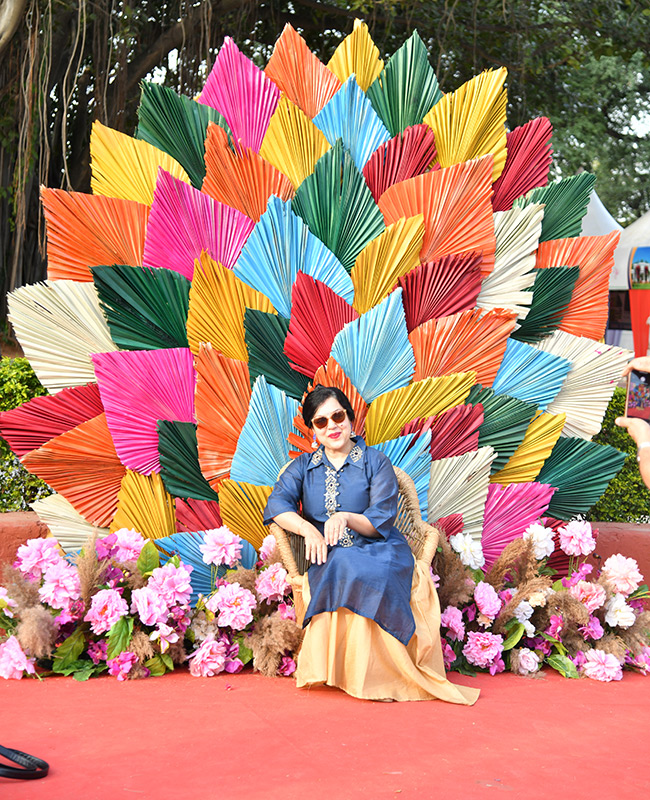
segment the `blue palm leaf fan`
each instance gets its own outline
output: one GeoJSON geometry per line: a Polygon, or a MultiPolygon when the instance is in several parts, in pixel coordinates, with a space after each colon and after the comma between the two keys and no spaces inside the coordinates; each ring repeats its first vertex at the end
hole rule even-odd
{"type": "Polygon", "coordinates": [[[418,496],[421,515],[426,519],[428,504],[428,492],[431,460],[429,452],[431,441],[431,432],[427,430],[424,434],[420,435],[413,433],[404,435],[372,446],[381,451],[390,459],[393,466],[401,469],[409,475],[414,482],[418,496]]]}
{"type": "Polygon", "coordinates": [[[374,151],[392,137],[375,111],[366,95],[359,86],[353,73],[346,81],[341,88],[314,118],[313,122],[323,133],[332,147],[339,138],[349,151],[357,168],[361,171],[374,151]]]}
{"type": "Polygon", "coordinates": [[[496,394],[506,394],[529,403],[536,403],[543,411],[558,393],[572,365],[570,361],[538,350],[529,345],[509,338],[507,342],[506,350],[492,387],[496,394]],[[549,358],[540,358],[540,356],[552,356],[549,358]]]}

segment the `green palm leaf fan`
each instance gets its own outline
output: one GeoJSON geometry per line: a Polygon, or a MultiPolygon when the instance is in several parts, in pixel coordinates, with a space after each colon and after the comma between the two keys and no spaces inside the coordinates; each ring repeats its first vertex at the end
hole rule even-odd
{"type": "Polygon", "coordinates": [[[524,197],[516,199],[513,207],[524,207],[533,203],[545,205],[544,216],[540,241],[546,241],[554,239],[580,237],[582,229],[582,220],[586,213],[590,197],[596,179],[594,175],[587,172],[558,181],[545,187],[535,188],[524,197]]]}
{"type": "Polygon", "coordinates": [[[533,290],[533,297],[531,306],[525,319],[521,320],[520,326],[510,337],[526,343],[534,343],[539,341],[552,333],[559,327],[566,312],[580,271],[580,267],[554,267],[556,268],[537,269],[533,290]]]}
{"type": "Polygon", "coordinates": [[[191,422],[160,420],[157,423],[158,447],[161,469],[160,474],[166,489],[173,496],[188,499],[214,501],[218,500],[218,495],[210,486],[201,471],[198,456],[196,425],[191,422]]]}

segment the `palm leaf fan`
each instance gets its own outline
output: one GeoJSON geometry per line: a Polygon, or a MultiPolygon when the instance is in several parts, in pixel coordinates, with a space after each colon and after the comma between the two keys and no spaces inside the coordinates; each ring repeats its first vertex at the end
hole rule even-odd
{"type": "Polygon", "coordinates": [[[514,540],[522,537],[528,526],[537,521],[545,512],[555,490],[552,486],[538,483],[524,483],[502,486],[492,483],[489,488],[485,508],[481,541],[486,571],[491,567],[508,544],[514,540]]]}
{"type": "Polygon", "coordinates": [[[421,265],[399,279],[399,284],[403,291],[403,302],[407,327],[409,333],[424,323],[435,318],[444,317],[474,308],[481,289],[481,255],[473,253],[457,255],[447,255],[421,265]]]}
{"type": "Polygon", "coordinates": [[[553,239],[580,237],[582,229],[582,220],[586,213],[590,198],[596,179],[595,175],[586,172],[567,178],[541,188],[537,188],[529,192],[525,197],[515,200],[515,206],[524,207],[532,203],[544,205],[544,216],[540,241],[547,241],[553,239]]]}
{"type": "Polygon", "coordinates": [[[482,530],[485,503],[489,488],[489,479],[491,464],[495,454],[491,447],[481,447],[477,451],[435,461],[431,463],[428,497],[428,523],[435,526],[438,519],[448,517],[455,514],[462,514],[463,526],[463,533],[469,534],[476,539],[480,539],[482,530]]]}
{"type": "Polygon", "coordinates": [[[497,309],[485,313],[480,309],[472,309],[446,317],[430,320],[411,332],[409,337],[415,356],[416,366],[413,379],[417,381],[427,377],[435,377],[457,372],[466,372],[472,370],[476,373],[476,380],[485,385],[491,385],[495,378],[505,352],[508,337],[515,327],[516,316],[513,312],[497,309]]]}
{"type": "Polygon", "coordinates": [[[317,115],[313,118],[313,124],[322,131],[330,145],[334,145],[340,138],[351,155],[358,169],[362,171],[370,157],[380,146],[392,137],[374,110],[370,102],[356,81],[355,76],[351,76],[317,115]]]}
{"type": "Polygon", "coordinates": [[[102,125],[99,121],[94,121],[92,128],[90,143],[91,171],[92,169],[91,185],[92,193],[139,202],[151,206],[158,173],[160,167],[174,176],[189,183],[190,179],[183,167],[171,156],[145,141],[137,139],[102,125]]]}
{"type": "Polygon", "coordinates": [[[425,231],[423,215],[419,215],[409,219],[401,219],[386,228],[384,232],[370,242],[360,253],[351,272],[351,277],[354,288],[354,307],[360,313],[364,313],[384,299],[397,284],[399,279],[419,265],[419,256],[425,231]]]}
{"type": "Polygon", "coordinates": [[[124,528],[134,529],[147,538],[154,540],[173,534],[176,529],[174,500],[165,490],[160,474],[143,475],[127,469],[118,496],[117,511],[110,526],[111,533],[124,528]]]}
{"type": "Polygon", "coordinates": [[[134,350],[188,347],[186,328],[189,303],[190,281],[174,270],[115,265],[93,267],[92,272],[100,303],[108,323],[113,341],[122,349],[134,350]]]}
{"type": "Polygon", "coordinates": [[[349,323],[337,334],[333,342],[331,354],[351,380],[366,402],[370,403],[382,394],[407,385],[411,378],[415,365],[414,355],[408,337],[401,300],[401,289],[396,289],[386,299],[356,320],[349,323]]]}
{"type": "Polygon", "coordinates": [[[479,429],[479,446],[492,446],[496,452],[493,467],[494,471],[502,468],[523,440],[530,423],[538,410],[535,404],[525,402],[509,396],[495,394],[494,390],[477,384],[471,390],[465,402],[469,404],[480,404],[483,408],[484,420],[479,429]]]}
{"type": "Polygon", "coordinates": [[[531,422],[522,441],[507,462],[504,467],[493,473],[490,480],[500,484],[523,483],[535,480],[546,460],[550,455],[562,432],[566,417],[565,414],[540,413],[531,422]]]}
{"type": "Polygon", "coordinates": [[[563,430],[565,436],[590,439],[600,431],[604,416],[624,367],[631,355],[629,351],[581,337],[577,337],[562,331],[558,331],[537,345],[538,349],[550,352],[571,361],[572,367],[559,392],[547,409],[551,413],[557,414],[566,413],[566,423],[563,430]]]}
{"type": "Polygon", "coordinates": [[[218,111],[184,96],[180,96],[170,88],[159,84],[143,81],[142,85],[142,95],[138,113],[137,139],[143,140],[169,155],[185,169],[194,187],[201,188],[205,175],[205,141],[209,122],[219,125],[230,133],[227,122],[218,111]]]}
{"type": "Polygon", "coordinates": [[[494,184],[494,194],[492,200],[494,212],[510,210],[516,198],[526,194],[532,189],[547,185],[548,175],[552,159],[552,149],[550,143],[552,132],[552,125],[546,117],[539,117],[507,133],[506,144],[507,155],[504,168],[499,178],[494,184]]]}
{"type": "Polygon", "coordinates": [[[538,475],[537,482],[553,485],[557,490],[548,508],[549,515],[566,520],[578,514],[585,514],[601,497],[609,483],[622,467],[627,455],[608,445],[603,445],[581,439],[565,438],[561,437],[538,475]]]}
{"type": "Polygon", "coordinates": [[[382,71],[384,65],[377,48],[369,34],[367,24],[355,18],[352,32],[339,44],[327,65],[328,69],[343,83],[353,74],[361,89],[365,92],[382,71]]]}
{"type": "Polygon", "coordinates": [[[290,199],[294,193],[290,179],[253,150],[242,145],[235,145],[234,150],[229,146],[226,133],[218,126],[211,124],[208,128],[205,157],[206,167],[206,174],[202,190],[215,200],[238,210],[254,221],[258,221],[266,209],[269,197],[274,194],[285,200],[290,199]]]}
{"type": "Polygon", "coordinates": [[[239,436],[245,422],[251,394],[248,365],[244,362],[226,357],[208,345],[202,345],[195,361],[197,376],[195,399],[196,415],[198,423],[197,430],[198,455],[201,471],[213,489],[217,490],[221,481],[229,475],[239,436]]]}
{"type": "Polygon", "coordinates": [[[202,474],[198,458],[196,426],[190,422],[159,420],[157,425],[158,447],[161,469],[160,473],[167,492],[175,497],[217,501],[218,497],[202,474]]]}
{"type": "Polygon", "coordinates": [[[507,342],[505,354],[492,387],[496,393],[509,395],[525,401],[534,403],[544,410],[555,397],[571,367],[571,361],[538,350],[528,345],[510,338],[507,342]],[[540,354],[546,358],[539,358],[540,354]]]}
{"type": "Polygon", "coordinates": [[[546,269],[537,269],[532,295],[532,302],[529,312],[516,331],[512,334],[512,338],[522,342],[533,344],[542,340],[554,332],[558,327],[567,311],[579,274],[579,267],[555,267],[546,269]]]}
{"type": "Polygon", "coordinates": [[[348,398],[355,414],[355,419],[352,425],[353,432],[365,438],[365,422],[368,409],[368,405],[340,365],[333,358],[329,358],[325,364],[318,368],[314,376],[313,385],[331,386],[340,389],[348,398]]]}
{"type": "Polygon", "coordinates": [[[544,210],[542,206],[532,204],[524,209],[516,208],[494,214],[496,249],[494,271],[484,279],[476,304],[484,309],[507,308],[517,313],[520,319],[526,319],[532,299],[530,292],[535,280],[535,270],[536,256],[544,210]]]}
{"type": "Polygon", "coordinates": [[[402,435],[414,432],[431,431],[430,457],[433,461],[454,456],[477,450],[479,445],[479,428],[484,421],[483,409],[480,404],[474,405],[469,404],[456,406],[429,418],[415,420],[406,424],[401,431],[402,435]]]}
{"type": "Polygon", "coordinates": [[[266,74],[292,102],[299,106],[306,115],[312,120],[340,87],[341,83],[334,73],[329,70],[309,49],[305,41],[288,22],[275,45],[274,49],[265,69],[266,74]]]}
{"type": "Polygon", "coordinates": [[[55,280],[93,281],[89,266],[117,263],[136,265],[141,264],[149,211],[148,206],[138,202],[43,187],[40,191],[47,232],[48,279],[55,280]]]}
{"type": "Polygon", "coordinates": [[[339,141],[317,162],[313,174],[306,178],[297,191],[292,203],[293,210],[303,219],[310,229],[337,257],[346,270],[350,272],[358,255],[368,242],[380,234],[385,229],[383,219],[361,174],[355,166],[351,156],[339,141]]]}
{"type": "Polygon", "coordinates": [[[292,288],[292,302],[290,323],[283,350],[293,369],[309,377],[313,376],[317,369],[327,361],[336,334],[349,322],[358,318],[358,313],[344,298],[337,294],[324,283],[299,270],[292,288]]]}
{"type": "Polygon", "coordinates": [[[116,510],[118,493],[125,470],[118,457],[106,423],[105,415],[101,414],[60,435],[22,457],[21,461],[25,468],[39,477],[65,498],[89,523],[102,527],[108,525],[116,510]]]}
{"type": "Polygon", "coordinates": [[[428,497],[429,476],[431,460],[429,454],[431,437],[428,431],[422,434],[414,433],[400,436],[394,439],[377,444],[375,447],[387,456],[393,466],[401,469],[409,475],[413,481],[418,495],[421,514],[426,517],[428,497]]]}
{"type": "Polygon", "coordinates": [[[439,165],[433,163],[437,153],[433,131],[425,123],[408,127],[401,133],[395,136],[374,151],[363,168],[363,174],[376,202],[390,186],[426,172],[433,165],[433,169],[439,169],[439,165]]]}
{"type": "Polygon", "coordinates": [[[537,255],[536,267],[580,266],[580,273],[568,309],[561,322],[560,329],[569,333],[594,339],[603,338],[607,322],[608,310],[609,277],[614,261],[614,252],[621,234],[616,231],[602,236],[584,237],[554,240],[540,243],[537,255]]]}
{"type": "Polygon", "coordinates": [[[233,267],[255,223],[240,211],[215,201],[209,196],[161,170],[157,182],[147,230],[142,262],[144,266],[173,269],[191,281],[196,261],[204,250],[212,258],[229,268],[233,267]]]}
{"type": "Polygon", "coordinates": [[[330,148],[327,138],[304,112],[283,95],[272,118],[260,149],[260,155],[290,179],[295,190],[308,175],[312,174],[316,163],[330,148]]]}
{"type": "Polygon", "coordinates": [[[443,96],[439,88],[436,75],[429,62],[427,50],[418,33],[414,31],[407,41],[393,54],[382,71],[366,92],[375,110],[392,136],[396,136],[410,126],[421,123],[427,113],[443,96]]]}
{"type": "Polygon", "coordinates": [[[223,482],[220,492],[220,507],[224,522],[230,530],[241,538],[249,542],[258,552],[268,531],[263,522],[263,516],[265,507],[272,490],[272,486],[259,486],[227,479],[223,482]]]}
{"type": "Polygon", "coordinates": [[[98,528],[86,521],[61,494],[53,494],[47,497],[36,500],[30,504],[33,511],[37,514],[40,521],[46,525],[64,551],[69,554],[80,550],[91,536],[96,532],[100,535],[108,534],[108,528],[98,528]]]}
{"type": "MultiPolygon", "coordinates": [[[[236,451],[232,461],[231,476],[233,480],[263,486],[274,485],[282,468],[289,460],[288,436],[293,430],[292,422],[298,408],[298,402],[274,386],[267,383],[264,376],[260,376],[254,384],[247,418],[240,435],[236,451]]],[[[220,494],[222,505],[222,515],[224,515],[223,499],[220,494]]]]}
{"type": "Polygon", "coordinates": [[[280,314],[287,318],[291,315],[292,288],[299,270],[323,282],[348,302],[352,302],[354,289],[350,277],[334,254],[312,233],[304,222],[292,210],[292,204],[283,202],[275,197],[270,197],[267,209],[249,237],[234,268],[234,274],[245,283],[266,295],[280,314]]]}
{"type": "Polygon", "coordinates": [[[91,353],[117,350],[116,346],[111,339],[108,326],[100,308],[94,284],[59,280],[20,287],[8,296],[8,318],[25,355],[41,383],[51,392],[73,386],[80,386],[96,380],[91,360],[91,353]]]}
{"type": "Polygon", "coordinates": [[[52,439],[103,413],[103,409],[97,385],[90,383],[86,385],[63,389],[58,394],[35,397],[18,407],[0,414],[0,434],[7,442],[15,454],[19,457],[42,446],[52,439]]]}
{"type": "Polygon", "coordinates": [[[252,61],[242,54],[231,37],[226,37],[218,54],[198,102],[210,106],[222,113],[230,128],[235,140],[258,152],[280,97],[279,89],[252,61]]]}
{"type": "Polygon", "coordinates": [[[382,395],[371,403],[366,420],[366,439],[371,445],[397,437],[404,425],[413,420],[423,417],[434,416],[460,403],[464,402],[475,380],[475,373],[471,372],[464,374],[457,374],[435,378],[428,378],[394,390],[382,395]]]}
{"type": "Polygon", "coordinates": [[[492,156],[486,156],[481,159],[426,173],[389,187],[379,200],[379,206],[387,225],[400,218],[424,214],[425,234],[421,256],[423,263],[445,255],[473,252],[482,252],[481,276],[486,277],[493,269],[496,243],[492,208],[490,200],[491,189],[492,156]]]}
{"type": "Polygon", "coordinates": [[[504,84],[508,71],[502,67],[494,70],[486,70],[460,86],[455,92],[446,94],[422,120],[431,127],[435,135],[438,163],[444,168],[489,154],[493,155],[492,181],[497,180],[503,171],[506,159],[506,116],[507,94],[504,84]]]}
{"type": "Polygon", "coordinates": [[[244,316],[246,308],[257,308],[263,311],[274,312],[273,306],[266,296],[248,286],[230,270],[209,258],[204,252],[197,263],[190,293],[187,329],[188,339],[192,353],[198,354],[200,343],[209,343],[226,356],[243,361],[248,361],[248,352],[245,345],[244,316]]]}
{"type": "Polygon", "coordinates": [[[192,355],[188,348],[164,349],[166,350],[128,351],[96,354],[92,357],[109,428],[115,443],[115,448],[123,464],[130,469],[145,474],[159,471],[157,423],[161,419],[194,422],[194,399],[195,377],[192,355]]]}
{"type": "Polygon", "coordinates": [[[222,526],[222,520],[219,511],[219,506],[218,502],[176,498],[175,500],[176,516],[176,528],[177,532],[187,531],[191,532],[211,530],[222,526]]]}
{"type": "Polygon", "coordinates": [[[307,389],[308,377],[292,368],[284,352],[285,342],[289,328],[289,320],[274,314],[253,309],[246,309],[244,321],[246,346],[249,354],[248,366],[249,366],[251,386],[259,375],[265,375],[268,381],[296,399],[301,399],[307,389]]]}
{"type": "Polygon", "coordinates": [[[314,435],[306,425],[302,416],[303,406],[299,405],[298,411],[293,420],[294,432],[290,432],[287,438],[290,446],[289,453],[290,458],[293,459],[304,453],[312,453],[316,442],[314,435]]]}

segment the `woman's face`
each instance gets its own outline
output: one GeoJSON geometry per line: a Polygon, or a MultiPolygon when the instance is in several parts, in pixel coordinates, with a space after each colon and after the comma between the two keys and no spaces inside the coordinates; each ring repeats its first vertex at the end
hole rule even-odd
{"type": "Polygon", "coordinates": [[[331,396],[318,407],[312,419],[312,427],[318,443],[324,445],[328,450],[346,452],[351,448],[351,424],[346,412],[343,422],[337,423],[331,418],[336,412],[345,412],[338,400],[331,396]],[[327,418],[326,427],[318,428],[313,421],[319,418],[327,418]]]}

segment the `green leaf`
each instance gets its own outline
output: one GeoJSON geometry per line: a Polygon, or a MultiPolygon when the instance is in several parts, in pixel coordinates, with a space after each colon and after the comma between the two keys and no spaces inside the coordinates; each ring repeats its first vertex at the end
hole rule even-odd
{"type": "Polygon", "coordinates": [[[153,542],[150,540],[145,543],[137,562],[137,567],[143,577],[149,577],[154,570],[160,566],[160,557],[159,552],[153,542]]]}
{"type": "Polygon", "coordinates": [[[564,677],[574,679],[579,677],[576,667],[570,659],[563,655],[556,655],[551,656],[546,659],[546,663],[559,672],[564,677]]]}
{"type": "Polygon", "coordinates": [[[239,645],[238,657],[243,663],[245,665],[252,661],[253,657],[253,653],[252,649],[245,645],[241,643],[239,645]]]}
{"type": "Polygon", "coordinates": [[[81,682],[87,681],[94,673],[94,665],[91,663],[89,666],[82,670],[75,671],[73,675],[74,680],[81,682]]]}
{"type": "Polygon", "coordinates": [[[160,656],[161,660],[169,671],[174,671],[174,666],[173,661],[171,657],[168,653],[161,653],[160,656]]]}
{"type": "Polygon", "coordinates": [[[59,673],[67,669],[75,662],[76,662],[83,651],[86,643],[83,629],[79,628],[74,632],[57,648],[53,662],[53,671],[59,673]]]}
{"type": "Polygon", "coordinates": [[[145,662],[145,667],[149,669],[152,676],[156,677],[161,676],[165,674],[167,670],[165,665],[160,655],[156,655],[145,662]]]}
{"type": "Polygon", "coordinates": [[[517,624],[513,628],[513,630],[504,643],[503,648],[504,652],[505,651],[512,649],[521,639],[525,631],[525,627],[521,622],[517,622],[517,624]]]}
{"type": "Polygon", "coordinates": [[[181,563],[180,557],[176,554],[175,554],[165,563],[167,564],[171,564],[175,566],[176,568],[180,567],[181,563]]]}
{"type": "Polygon", "coordinates": [[[122,652],[126,650],[130,641],[133,629],[134,621],[132,617],[123,617],[114,624],[110,630],[107,645],[107,660],[115,658],[122,652]]]}

